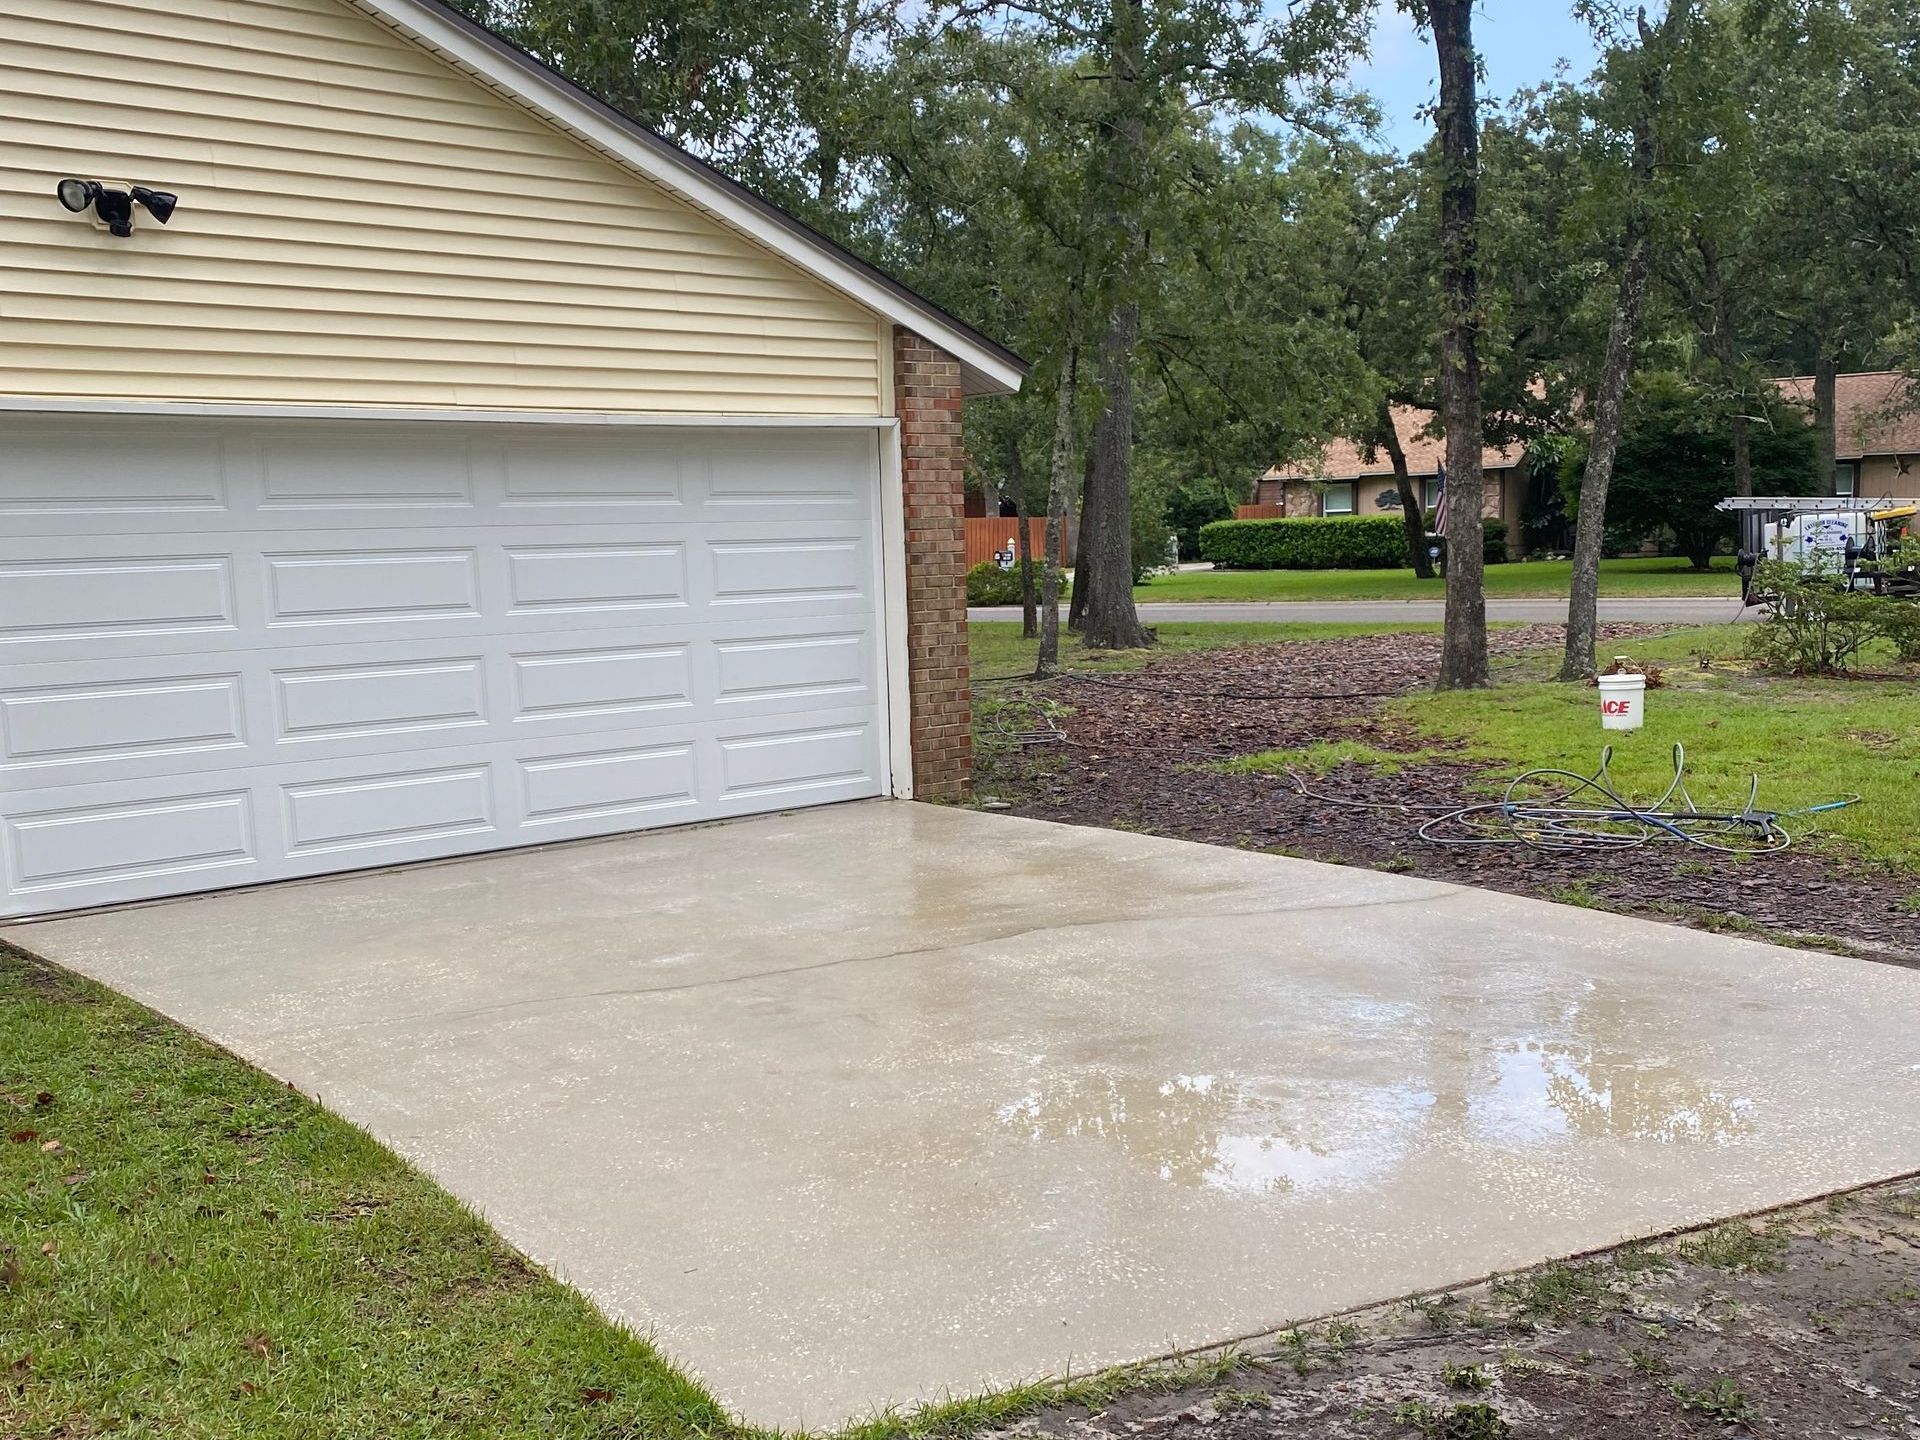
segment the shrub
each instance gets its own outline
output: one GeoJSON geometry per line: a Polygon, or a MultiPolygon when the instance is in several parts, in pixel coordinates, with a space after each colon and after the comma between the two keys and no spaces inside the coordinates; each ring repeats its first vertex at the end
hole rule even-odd
{"type": "MultiPolygon", "coordinates": [[[[996,563],[988,561],[974,567],[967,573],[966,582],[968,604],[974,606],[1000,606],[1020,604],[1022,599],[1019,567],[1002,571],[996,563]]],[[[1034,578],[1037,598],[1042,584],[1043,567],[1037,554],[1034,558],[1034,578]]],[[[1070,577],[1062,574],[1060,597],[1066,599],[1070,592],[1070,577]]]]}
{"type": "Polygon", "coordinates": [[[1200,555],[1221,568],[1254,569],[1337,569],[1400,568],[1407,563],[1405,528],[1399,516],[1347,516],[1339,517],[1215,521],[1200,530],[1200,555]]]}
{"type": "Polygon", "coordinates": [[[1904,653],[1920,647],[1915,638],[1914,601],[1881,597],[1845,588],[1831,567],[1772,560],[1760,562],[1755,577],[1755,590],[1774,597],[1769,615],[1754,627],[1747,643],[1750,656],[1764,669],[1787,674],[1835,674],[1850,670],[1866,646],[1884,637],[1904,653]]]}
{"type": "Polygon", "coordinates": [[[1882,632],[1893,645],[1900,660],[1909,663],[1920,662],[1920,601],[1890,599],[1883,602],[1887,608],[1883,616],[1882,632]]]}
{"type": "Polygon", "coordinates": [[[1200,559],[1199,532],[1203,526],[1214,521],[1233,517],[1234,504],[1224,485],[1213,477],[1195,477],[1176,484],[1170,492],[1165,509],[1165,523],[1176,537],[1181,560],[1190,561],[1200,559]]]}
{"type": "Polygon", "coordinates": [[[1483,522],[1483,563],[1488,564],[1501,564],[1508,560],[1507,542],[1508,528],[1505,521],[1497,518],[1485,518],[1483,522]]]}

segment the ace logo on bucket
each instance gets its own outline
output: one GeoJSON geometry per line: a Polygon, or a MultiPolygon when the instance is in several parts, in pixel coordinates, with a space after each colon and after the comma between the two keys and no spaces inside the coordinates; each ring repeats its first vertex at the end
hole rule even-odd
{"type": "Polygon", "coordinates": [[[1601,703],[1601,720],[1604,730],[1634,730],[1642,727],[1644,716],[1645,675],[1617,672],[1598,676],[1597,681],[1601,703]]]}

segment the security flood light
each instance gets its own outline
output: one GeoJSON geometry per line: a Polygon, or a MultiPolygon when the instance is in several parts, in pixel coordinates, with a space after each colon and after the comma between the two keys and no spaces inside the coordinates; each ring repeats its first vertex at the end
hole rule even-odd
{"type": "Polygon", "coordinates": [[[177,203],[177,196],[171,192],[159,191],[135,184],[130,190],[131,198],[145,208],[156,222],[164,225],[168,222],[177,203]]]}
{"type": "Polygon", "coordinates": [[[137,185],[122,189],[105,185],[95,180],[69,177],[60,181],[56,188],[56,195],[62,205],[71,212],[82,213],[91,209],[97,222],[116,237],[126,238],[132,235],[134,203],[138,203],[159,223],[166,224],[177,206],[176,194],[137,185]]]}
{"type": "Polygon", "coordinates": [[[71,212],[80,213],[92,205],[101,188],[96,181],[67,178],[59,182],[56,193],[63,206],[71,212]]]}

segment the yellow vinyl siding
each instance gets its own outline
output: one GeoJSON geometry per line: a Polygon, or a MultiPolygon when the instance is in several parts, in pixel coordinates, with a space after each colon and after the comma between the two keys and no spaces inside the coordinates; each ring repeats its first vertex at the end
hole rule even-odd
{"type": "Polygon", "coordinates": [[[340,0],[0,0],[0,297],[0,394],[30,397],[833,415],[880,413],[884,334],[872,313],[711,217],[568,136],[340,0]],[[52,186],[66,174],[177,190],[181,207],[167,228],[137,212],[135,237],[118,241],[58,207],[52,186]]]}

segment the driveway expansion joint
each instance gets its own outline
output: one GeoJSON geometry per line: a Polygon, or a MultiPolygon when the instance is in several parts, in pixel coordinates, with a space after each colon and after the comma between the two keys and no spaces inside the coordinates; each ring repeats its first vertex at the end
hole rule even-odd
{"type": "Polygon", "coordinates": [[[1446,902],[1468,891],[1463,887],[1434,882],[1430,892],[1402,897],[1383,897],[1332,904],[1188,914],[1134,916],[1111,920],[1068,921],[1015,929],[988,936],[930,946],[908,947],[872,954],[842,956],[812,964],[746,972],[704,980],[559,993],[521,998],[495,1005],[443,1011],[411,1013],[378,1021],[291,1028],[270,1032],[277,1035],[320,1036],[331,1032],[388,1028],[416,1024],[468,1020],[555,1005],[717,989],[856,966],[961,953],[1070,931],[1286,917],[1446,902]]]}

